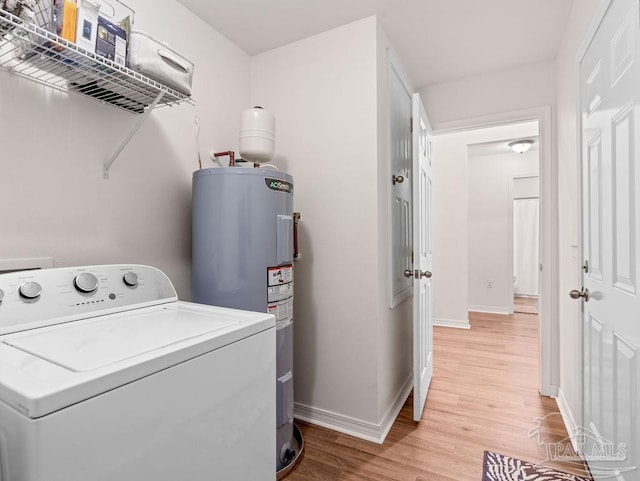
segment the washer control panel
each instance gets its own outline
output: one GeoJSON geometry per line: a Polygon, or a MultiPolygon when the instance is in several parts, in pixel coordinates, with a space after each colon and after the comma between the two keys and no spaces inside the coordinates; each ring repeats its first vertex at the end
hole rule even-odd
{"type": "Polygon", "coordinates": [[[140,265],[103,265],[22,271],[0,274],[0,335],[65,322],[165,303],[178,300],[175,289],[166,275],[159,270],[152,267],[140,265]]]}

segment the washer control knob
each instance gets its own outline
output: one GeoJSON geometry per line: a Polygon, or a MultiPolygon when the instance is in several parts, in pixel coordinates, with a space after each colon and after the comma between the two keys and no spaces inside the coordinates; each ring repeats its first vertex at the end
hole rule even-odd
{"type": "Polygon", "coordinates": [[[37,282],[29,281],[24,283],[20,286],[19,291],[20,296],[26,299],[30,300],[34,300],[40,297],[42,291],[42,287],[37,282]]]}
{"type": "Polygon", "coordinates": [[[74,280],[74,285],[77,290],[83,293],[92,293],[97,289],[98,285],[98,280],[96,276],[90,273],[85,272],[77,275],[74,280]]]}
{"type": "Polygon", "coordinates": [[[123,279],[124,283],[128,286],[130,287],[134,287],[138,286],[139,281],[138,276],[135,272],[129,271],[124,274],[123,279]]]}

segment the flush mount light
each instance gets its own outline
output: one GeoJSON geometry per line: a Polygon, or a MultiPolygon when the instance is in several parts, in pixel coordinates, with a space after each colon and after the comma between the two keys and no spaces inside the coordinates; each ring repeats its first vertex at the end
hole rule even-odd
{"type": "Polygon", "coordinates": [[[530,149],[534,142],[535,141],[526,139],[524,140],[519,140],[511,142],[508,144],[509,146],[514,152],[522,154],[530,149]]]}

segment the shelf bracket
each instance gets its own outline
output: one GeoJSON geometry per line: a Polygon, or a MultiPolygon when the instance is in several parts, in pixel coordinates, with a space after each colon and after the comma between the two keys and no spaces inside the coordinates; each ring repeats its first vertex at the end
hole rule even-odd
{"type": "Polygon", "coordinates": [[[124,149],[129,142],[135,135],[139,129],[163,97],[164,93],[161,91],[141,116],[128,135],[109,160],[103,165],[103,179],[109,179],[109,169],[124,149]]]}

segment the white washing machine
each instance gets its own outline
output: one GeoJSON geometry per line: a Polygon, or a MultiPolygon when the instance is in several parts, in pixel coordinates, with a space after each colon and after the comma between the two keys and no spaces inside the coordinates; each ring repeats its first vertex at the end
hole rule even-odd
{"type": "Polygon", "coordinates": [[[258,481],[275,479],[275,336],[275,319],[272,315],[180,302],[169,279],[157,269],[136,265],[118,265],[24,271],[0,275],[0,481],[258,481]]]}

